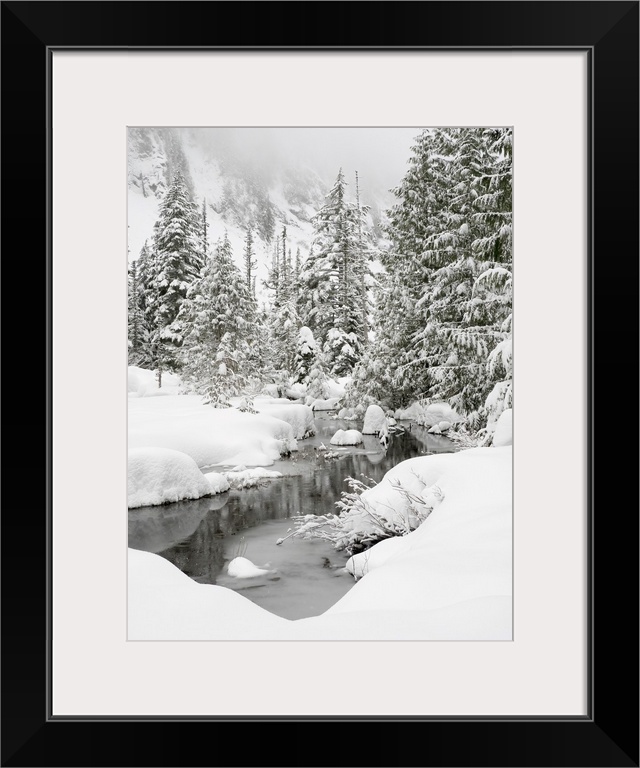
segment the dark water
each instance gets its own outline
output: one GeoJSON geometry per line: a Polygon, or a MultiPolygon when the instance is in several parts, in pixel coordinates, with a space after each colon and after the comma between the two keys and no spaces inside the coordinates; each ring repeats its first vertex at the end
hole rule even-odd
{"type": "Polygon", "coordinates": [[[343,569],[348,555],[336,551],[325,541],[290,538],[279,546],[274,543],[294,528],[291,517],[298,514],[323,514],[336,512],[335,502],[348,487],[344,479],[351,476],[362,480],[364,476],[378,482],[388,470],[403,460],[423,454],[456,450],[454,444],[446,438],[430,435],[420,426],[393,436],[385,452],[375,436],[365,436],[364,446],[339,448],[330,445],[331,436],[339,429],[361,429],[362,423],[331,419],[327,413],[315,417],[318,435],[298,443],[300,451],[270,467],[287,476],[265,482],[260,486],[197,500],[129,510],[129,547],[161,554],[197,582],[222,585],[240,591],[248,598],[275,614],[294,619],[317,615],[325,611],[349,590],[355,580],[343,569]],[[231,578],[225,568],[235,556],[244,556],[257,566],[269,571],[267,575],[245,579],[231,578]],[[340,456],[334,459],[323,459],[322,444],[340,456]]]}

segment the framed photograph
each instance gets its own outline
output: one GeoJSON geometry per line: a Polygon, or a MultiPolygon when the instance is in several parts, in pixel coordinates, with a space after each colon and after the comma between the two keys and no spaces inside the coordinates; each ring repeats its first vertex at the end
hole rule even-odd
{"type": "Polygon", "coordinates": [[[38,305],[46,304],[46,459],[37,468],[46,479],[42,504],[28,515],[29,559],[25,560],[25,516],[3,515],[4,719],[2,765],[392,765],[412,762],[397,745],[425,737],[422,765],[638,766],[637,503],[630,514],[621,470],[596,471],[596,448],[622,457],[617,412],[636,402],[635,362],[638,259],[638,3],[90,3],[3,2],[4,209],[6,267],[18,267],[12,252],[41,253],[40,269],[7,278],[10,286],[26,286],[41,273],[38,305]],[[259,722],[281,726],[276,739],[213,743],[206,722],[237,732],[259,722]],[[187,231],[195,266],[186,278],[170,274],[168,237],[187,231]],[[452,346],[409,358],[401,320],[414,344],[432,332],[452,346]],[[305,508],[297,482],[307,471],[319,484],[317,508],[305,508]],[[425,365],[429,391],[396,374],[401,356],[406,370],[425,365]],[[409,458],[413,470],[382,493],[385,472],[409,458]],[[347,494],[328,487],[340,461],[354,483],[347,494]],[[356,739],[317,738],[323,725],[344,723],[356,739]],[[210,345],[205,332],[224,311],[234,319],[210,345]],[[290,559],[305,546],[318,568],[296,571],[290,559]],[[401,497],[401,520],[382,512],[391,492],[401,497]],[[378,527],[357,528],[353,515],[365,507],[378,527]],[[457,247],[466,250],[466,280],[456,281],[457,247]],[[286,19],[300,27],[295,44],[286,45],[286,19]],[[486,398],[500,384],[503,400],[493,412],[486,398]],[[357,486],[355,472],[374,477],[376,488],[357,486]],[[311,581],[323,582],[321,602],[305,590],[311,581]],[[457,441],[456,448],[433,457],[435,446],[457,441]],[[263,532],[277,554],[262,557],[263,532]],[[480,326],[493,342],[478,344],[480,326]],[[633,695],[618,695],[622,679],[633,695]],[[471,306],[484,323],[470,323],[471,306]],[[341,501],[341,522],[330,512],[341,501]]]}

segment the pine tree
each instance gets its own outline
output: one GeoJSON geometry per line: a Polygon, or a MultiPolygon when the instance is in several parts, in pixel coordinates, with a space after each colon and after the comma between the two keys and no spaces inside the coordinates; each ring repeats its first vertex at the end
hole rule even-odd
{"type": "Polygon", "coordinates": [[[204,395],[213,403],[225,403],[228,397],[239,393],[247,383],[251,372],[251,337],[254,326],[253,310],[242,274],[235,264],[227,233],[218,243],[213,256],[205,266],[199,279],[191,286],[187,299],[182,304],[178,321],[185,330],[185,337],[180,353],[183,365],[183,377],[195,391],[204,395]]]}
{"type": "Polygon", "coordinates": [[[203,200],[201,215],[201,238],[202,244],[203,266],[208,256],[209,247],[208,242],[208,224],[206,204],[206,199],[203,200]]]}
{"type": "Polygon", "coordinates": [[[301,256],[300,247],[298,246],[296,250],[295,264],[294,269],[293,278],[294,292],[296,300],[296,306],[298,306],[300,294],[300,287],[301,265],[301,256]]]}
{"type": "Polygon", "coordinates": [[[298,331],[296,354],[293,369],[294,381],[300,383],[306,384],[309,380],[309,373],[313,366],[320,351],[311,331],[307,326],[302,326],[298,331]]]}
{"type": "Polygon", "coordinates": [[[128,317],[128,337],[129,365],[153,366],[153,357],[151,343],[154,329],[153,324],[153,280],[154,268],[153,255],[146,240],[137,258],[129,264],[128,317]]]}
{"type": "Polygon", "coordinates": [[[249,228],[246,235],[244,251],[244,266],[247,294],[255,299],[255,282],[252,273],[258,264],[254,259],[252,230],[249,228]]]}
{"type": "Polygon", "coordinates": [[[135,259],[129,264],[128,273],[128,357],[130,365],[138,365],[141,361],[144,342],[145,323],[144,319],[144,297],[141,288],[138,272],[138,263],[135,259]]]}
{"type": "Polygon", "coordinates": [[[511,292],[511,129],[438,129],[425,131],[416,140],[406,175],[395,192],[398,202],[389,213],[390,224],[388,232],[393,247],[381,259],[386,273],[376,297],[376,340],[364,367],[355,377],[354,394],[368,394],[366,383],[380,367],[390,379],[397,406],[416,398],[445,399],[468,418],[475,429],[487,418],[486,399],[496,384],[502,382],[502,392],[509,392],[511,292]]]}
{"type": "Polygon", "coordinates": [[[273,253],[271,269],[269,271],[268,279],[265,283],[265,286],[273,292],[272,304],[274,308],[280,307],[281,273],[280,244],[279,237],[276,237],[273,253]]]}
{"type": "Polygon", "coordinates": [[[313,251],[303,265],[300,283],[305,298],[301,306],[303,319],[323,346],[332,374],[340,376],[350,373],[366,342],[363,297],[363,286],[367,282],[369,249],[363,234],[362,219],[369,209],[346,199],[346,182],[341,168],[333,187],[327,196],[327,201],[314,218],[314,231],[313,251]]]}
{"type": "Polygon", "coordinates": [[[190,286],[199,276],[204,263],[202,252],[202,240],[197,211],[182,177],[177,174],[163,200],[160,209],[160,216],[155,228],[154,239],[154,260],[152,294],[153,327],[157,334],[159,344],[164,344],[165,365],[175,368],[176,360],[175,352],[183,340],[182,324],[177,321],[180,308],[190,286]]]}

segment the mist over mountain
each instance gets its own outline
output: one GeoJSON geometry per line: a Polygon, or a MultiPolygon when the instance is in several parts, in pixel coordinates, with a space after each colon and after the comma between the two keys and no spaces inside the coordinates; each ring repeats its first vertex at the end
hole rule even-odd
{"type": "Polygon", "coordinates": [[[205,205],[209,224],[209,241],[212,245],[227,232],[236,260],[240,261],[247,230],[251,227],[255,240],[258,286],[266,277],[275,238],[283,226],[287,227],[289,245],[294,253],[299,246],[303,259],[308,252],[313,236],[312,218],[322,206],[340,168],[344,171],[351,199],[356,197],[356,171],[359,178],[360,201],[371,208],[367,223],[375,240],[382,238],[381,224],[385,209],[395,201],[390,189],[402,180],[413,139],[420,128],[218,128],[132,127],[128,134],[129,258],[136,259],[146,240],[151,240],[161,201],[175,173],[180,172],[198,206],[205,205]]]}

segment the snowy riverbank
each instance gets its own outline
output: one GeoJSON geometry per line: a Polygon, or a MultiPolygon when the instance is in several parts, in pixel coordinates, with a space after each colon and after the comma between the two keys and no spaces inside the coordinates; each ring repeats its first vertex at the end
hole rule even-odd
{"type": "Polygon", "coordinates": [[[198,640],[511,640],[512,515],[511,446],[472,449],[456,453],[421,457],[401,463],[388,473],[387,479],[367,493],[368,501],[381,507],[389,502],[390,480],[401,476],[404,482],[410,478],[415,492],[438,486],[442,498],[419,528],[405,537],[386,540],[352,559],[352,568],[364,575],[343,598],[319,617],[290,621],[271,614],[225,587],[198,584],[160,556],[129,549],[129,639],[198,640]]]}

